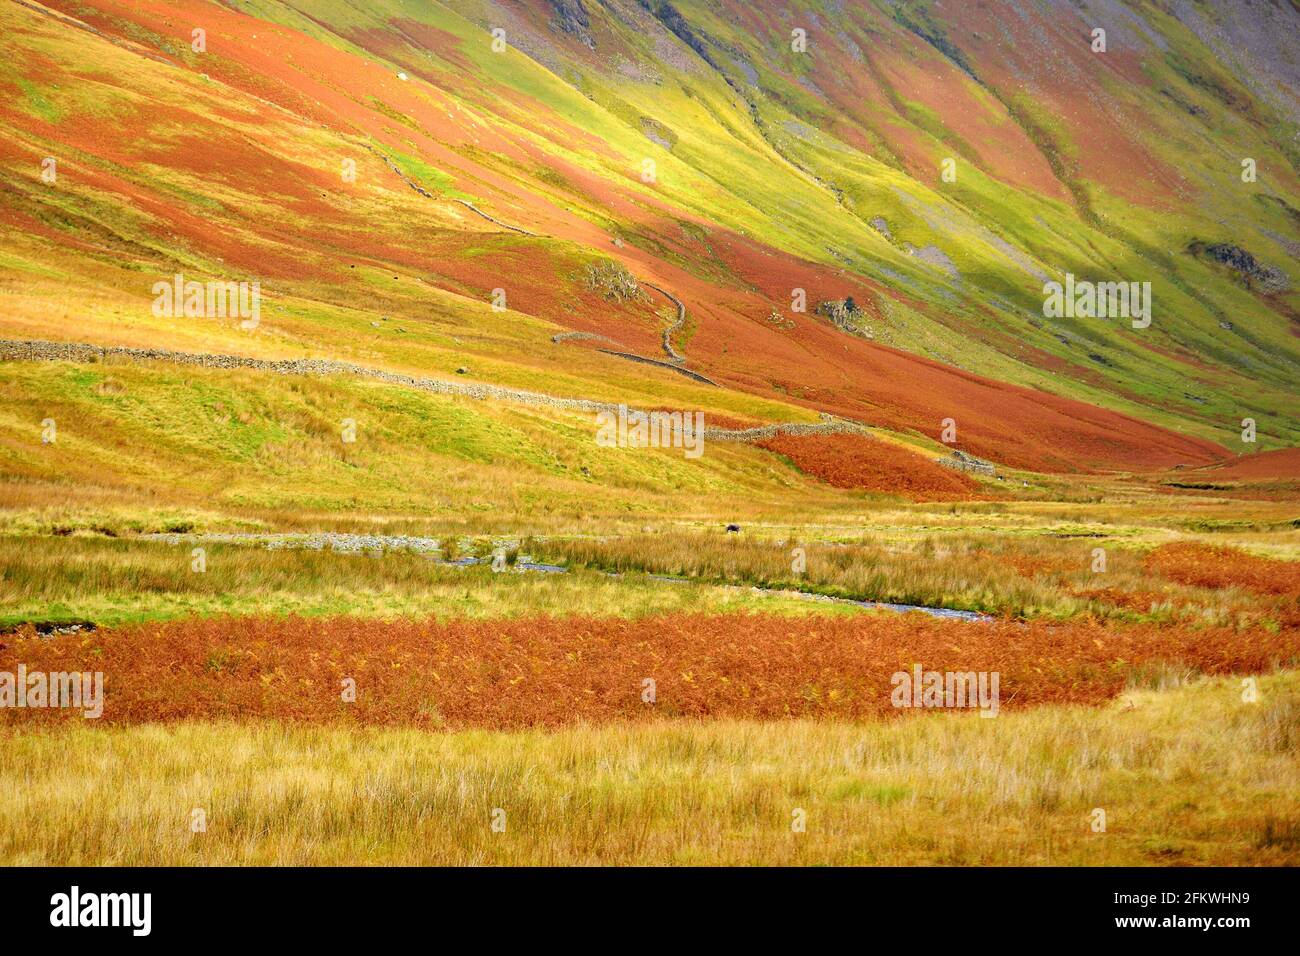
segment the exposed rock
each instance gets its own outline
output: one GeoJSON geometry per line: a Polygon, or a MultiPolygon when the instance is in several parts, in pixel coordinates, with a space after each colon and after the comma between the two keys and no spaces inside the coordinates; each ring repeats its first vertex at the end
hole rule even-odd
{"type": "Polygon", "coordinates": [[[865,320],[865,314],[857,305],[851,296],[847,296],[844,300],[824,301],[816,307],[816,314],[829,318],[837,327],[844,331],[854,334],[865,334],[862,324],[865,320]]]}
{"type": "Polygon", "coordinates": [[[552,27],[560,32],[574,36],[590,49],[595,50],[595,42],[590,32],[590,20],[589,13],[582,0],[547,0],[554,13],[550,22],[552,27]]]}
{"type": "Polygon", "coordinates": [[[773,308],[770,312],[767,321],[777,328],[785,330],[790,330],[796,327],[794,320],[787,317],[777,309],[773,308]]]}
{"type": "Polygon", "coordinates": [[[609,259],[601,259],[586,266],[583,276],[584,285],[589,291],[597,293],[607,300],[615,302],[642,301],[647,298],[636,278],[619,262],[609,259]]]}
{"type": "Polygon", "coordinates": [[[940,248],[933,244],[928,244],[922,247],[916,247],[909,244],[906,247],[906,252],[929,265],[942,270],[954,279],[961,279],[960,273],[955,264],[940,248]]]}
{"type": "Polygon", "coordinates": [[[669,0],[639,0],[641,7],[651,14],[665,27],[690,48],[707,63],[717,69],[718,65],[705,44],[695,33],[685,19],[669,0]]]}
{"type": "Polygon", "coordinates": [[[1197,256],[1223,265],[1239,275],[1248,288],[1266,295],[1287,291],[1290,287],[1289,277],[1281,269],[1267,265],[1259,261],[1248,251],[1231,243],[1208,243],[1196,241],[1189,245],[1188,251],[1197,256]]]}
{"type": "Polygon", "coordinates": [[[667,150],[672,151],[677,141],[677,134],[671,129],[652,117],[642,115],[639,120],[643,134],[653,142],[667,150]]]}

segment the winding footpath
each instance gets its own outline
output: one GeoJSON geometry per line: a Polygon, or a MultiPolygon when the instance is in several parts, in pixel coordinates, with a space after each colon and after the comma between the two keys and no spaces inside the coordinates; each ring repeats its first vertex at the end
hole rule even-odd
{"type": "MultiPolygon", "coordinates": [[[[95,363],[110,358],[147,362],[151,361],[218,369],[247,369],[285,375],[351,375],[433,393],[584,412],[617,412],[626,407],[615,403],[564,397],[488,384],[447,381],[372,368],[345,361],[325,359],[262,359],[218,353],[199,353],[39,340],[0,339],[0,361],[95,363]]],[[[821,413],[821,422],[772,424],[745,429],[704,428],[705,440],[753,443],[785,435],[864,433],[865,428],[858,423],[821,413]]],[[[642,284],[668,298],[677,308],[677,318],[662,332],[662,346],[668,361],[650,358],[620,349],[598,348],[602,353],[671,370],[699,382],[713,386],[719,383],[684,367],[687,358],[674,347],[673,338],[685,325],[688,310],[679,298],[662,287],[643,280],[642,284]]],[[[378,158],[411,189],[432,201],[439,199],[409,176],[381,150],[368,143],[361,144],[378,158]]],[[[544,237],[493,217],[465,199],[452,200],[502,229],[536,238],[544,237]]],[[[592,338],[618,346],[613,340],[589,333],[569,332],[552,336],[552,342],[592,338]]]]}

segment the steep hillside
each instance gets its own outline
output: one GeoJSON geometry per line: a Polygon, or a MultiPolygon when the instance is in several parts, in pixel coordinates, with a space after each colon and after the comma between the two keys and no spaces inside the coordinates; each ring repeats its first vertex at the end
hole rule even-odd
{"type": "MultiPolygon", "coordinates": [[[[27,2],[0,8],[0,336],[284,358],[332,358],[403,372],[646,407],[697,408],[731,422],[813,421],[819,411],[854,420],[936,450],[945,419],[953,419],[957,446],[1010,468],[1057,472],[1165,470],[1300,441],[1297,412],[1300,80],[1284,38],[1300,25],[1295,6],[1258,3],[1242,18],[1231,3],[796,3],[537,0],[526,2],[27,2]],[[259,323],[153,315],[154,285],[179,273],[196,280],[259,281],[265,297],[259,323]],[[1150,323],[1044,315],[1044,283],[1078,280],[1151,283],[1150,323]],[[601,282],[610,259],[641,284],[627,296],[601,282]],[[1241,419],[1257,421],[1258,444],[1241,444],[1241,419]],[[852,297],[858,310],[819,308],[852,297]]],[[[6,387],[31,413],[4,417],[11,447],[41,419],[35,375],[3,369],[6,387]]]]}

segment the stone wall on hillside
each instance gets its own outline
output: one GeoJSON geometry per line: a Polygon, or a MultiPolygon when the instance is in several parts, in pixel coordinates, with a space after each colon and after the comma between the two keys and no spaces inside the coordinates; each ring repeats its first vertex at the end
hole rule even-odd
{"type": "MultiPolygon", "coordinates": [[[[455,395],[481,400],[493,400],[583,412],[619,412],[619,404],[584,399],[557,397],[529,391],[482,383],[447,381],[386,371],[337,360],[321,359],[264,359],[212,353],[198,353],[34,340],[0,340],[0,361],[61,361],[77,363],[92,363],[115,359],[130,361],[153,361],[223,370],[244,369],[288,375],[351,375],[444,395],[455,395]]],[[[716,441],[758,442],[782,435],[834,434],[865,431],[860,424],[823,414],[821,422],[772,424],[746,429],[705,428],[705,439],[716,441]]]]}

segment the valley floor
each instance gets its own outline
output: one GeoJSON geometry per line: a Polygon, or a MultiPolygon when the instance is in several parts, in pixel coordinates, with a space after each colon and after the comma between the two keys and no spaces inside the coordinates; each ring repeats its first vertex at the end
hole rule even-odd
{"type": "Polygon", "coordinates": [[[859,511],[740,515],[741,532],[726,533],[717,517],[607,516],[576,526],[505,514],[479,525],[391,515],[200,511],[187,504],[11,507],[0,527],[0,673],[103,673],[103,716],[89,720],[73,709],[0,707],[0,864],[623,864],[1292,865],[1300,862],[1300,670],[1300,563],[1290,505],[1118,491],[1103,501],[911,504],[862,500],[859,511]],[[915,669],[1000,676],[997,717],[983,720],[987,706],[913,711],[894,704],[895,676],[915,669]],[[962,620],[861,608],[849,600],[877,600],[961,609],[988,617],[962,620]],[[527,558],[565,572],[520,571],[527,558]]]}
{"type": "Polygon", "coordinates": [[[254,722],[0,730],[0,862],[7,864],[211,865],[216,864],[618,864],[1293,865],[1300,862],[1300,763],[1296,759],[1300,680],[1294,671],[1261,677],[1257,703],[1245,703],[1239,678],[1194,680],[1158,690],[1128,691],[1106,707],[1066,706],[1003,714],[993,721],[955,713],[884,722],[667,722],[573,726],[557,731],[427,733],[420,730],[299,726],[254,722]]]}
{"type": "Polygon", "coordinates": [[[1292,268],[1300,241],[1295,58],[1293,4],[1074,4],[765,4],[757,0],[468,3],[24,0],[0,9],[0,864],[1300,864],[1300,292],[1292,268]],[[101,686],[93,704],[51,707],[36,689],[101,686]],[[923,673],[978,696],[929,709],[923,673]]]}

